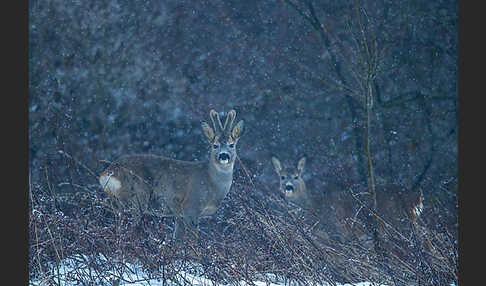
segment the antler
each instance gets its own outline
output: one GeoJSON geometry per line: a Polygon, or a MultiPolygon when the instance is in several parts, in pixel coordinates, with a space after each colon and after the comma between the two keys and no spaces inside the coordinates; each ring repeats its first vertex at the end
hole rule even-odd
{"type": "Polygon", "coordinates": [[[236,116],[236,111],[234,110],[230,110],[227,115],[224,126],[223,127],[223,132],[228,135],[230,135],[232,126],[235,118],[236,116]]]}
{"type": "Polygon", "coordinates": [[[213,109],[210,112],[210,117],[212,121],[215,134],[220,135],[222,132],[223,134],[224,127],[223,127],[218,113],[213,109]]]}
{"type": "Polygon", "coordinates": [[[214,109],[210,111],[210,116],[213,124],[214,130],[217,135],[223,134],[228,135],[231,133],[231,129],[236,116],[236,111],[234,110],[230,110],[227,115],[226,118],[224,125],[221,122],[218,112],[217,113],[214,109]]]}

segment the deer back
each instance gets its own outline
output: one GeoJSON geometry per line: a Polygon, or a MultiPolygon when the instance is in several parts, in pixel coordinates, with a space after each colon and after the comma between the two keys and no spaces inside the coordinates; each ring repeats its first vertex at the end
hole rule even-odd
{"type": "Polygon", "coordinates": [[[398,224],[406,220],[412,222],[416,222],[423,210],[423,205],[422,194],[420,190],[409,190],[400,186],[392,184],[386,185],[378,185],[376,189],[377,201],[377,213],[392,223],[398,224]]]}

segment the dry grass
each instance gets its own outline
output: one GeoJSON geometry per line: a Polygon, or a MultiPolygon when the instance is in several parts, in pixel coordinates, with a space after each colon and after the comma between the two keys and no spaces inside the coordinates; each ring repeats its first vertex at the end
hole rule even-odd
{"type": "MultiPolygon", "coordinates": [[[[55,195],[57,186],[46,184],[31,184],[31,196],[29,228],[30,234],[30,278],[41,278],[50,285],[59,285],[61,277],[56,274],[56,267],[62,267],[60,262],[69,258],[80,262],[69,275],[61,278],[80,284],[95,281],[112,285],[114,276],[121,281],[127,278],[122,275],[134,270],[129,265],[140,265],[148,277],[156,277],[164,281],[168,281],[194,270],[194,262],[199,266],[197,271],[200,276],[222,283],[231,283],[269,279],[267,274],[273,274],[274,279],[310,284],[337,283],[367,281],[390,285],[443,285],[457,281],[457,234],[452,234],[445,224],[428,226],[426,218],[404,232],[389,231],[381,233],[386,256],[377,255],[369,243],[354,240],[340,241],[327,238],[306,212],[291,210],[280,198],[264,195],[264,186],[254,185],[245,174],[249,170],[238,170],[234,187],[215,216],[202,220],[199,241],[170,242],[173,222],[171,218],[145,217],[142,224],[136,226],[132,221],[129,213],[116,213],[111,210],[109,199],[97,185],[79,187],[80,191],[63,196],[55,195]]],[[[444,205],[428,206],[428,215],[451,213],[443,210],[444,205]]]]}

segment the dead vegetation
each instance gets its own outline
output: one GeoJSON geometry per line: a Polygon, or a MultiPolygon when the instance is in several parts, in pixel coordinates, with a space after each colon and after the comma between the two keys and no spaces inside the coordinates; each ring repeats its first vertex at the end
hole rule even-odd
{"type": "MultiPolygon", "coordinates": [[[[454,219],[455,212],[445,209],[445,205],[438,203],[426,204],[425,216],[407,230],[393,230],[386,228],[380,235],[385,255],[377,255],[369,241],[330,239],[322,235],[319,223],[306,211],[293,209],[280,198],[273,195],[264,186],[254,183],[248,175],[251,171],[238,167],[234,186],[215,216],[201,220],[201,233],[198,241],[186,240],[177,243],[170,240],[173,224],[172,218],[145,217],[141,225],[135,225],[129,213],[116,213],[111,211],[108,198],[98,185],[77,186],[80,191],[61,196],[55,194],[58,187],[47,183],[48,171],[44,183],[31,183],[30,189],[29,226],[30,235],[29,258],[30,281],[41,280],[50,285],[59,285],[68,282],[78,285],[89,285],[95,281],[100,285],[115,285],[121,281],[127,281],[127,274],[134,272],[133,265],[139,265],[146,275],[140,280],[156,278],[164,282],[179,281],[189,272],[222,284],[235,284],[240,281],[282,281],[298,283],[302,285],[348,283],[364,281],[388,285],[444,285],[457,282],[458,266],[457,233],[452,232],[455,228],[445,221],[454,219]],[[64,275],[58,273],[68,260],[71,264],[70,272],[64,275]],[[433,226],[429,216],[434,218],[433,226]]],[[[83,171],[87,177],[91,176],[88,171],[83,171]]],[[[372,229],[368,234],[371,240],[372,229]]]]}

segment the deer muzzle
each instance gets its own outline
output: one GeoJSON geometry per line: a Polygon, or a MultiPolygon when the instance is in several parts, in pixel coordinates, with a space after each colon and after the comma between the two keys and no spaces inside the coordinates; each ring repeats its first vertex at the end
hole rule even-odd
{"type": "Polygon", "coordinates": [[[223,152],[218,155],[218,159],[221,164],[228,164],[230,161],[230,155],[227,153],[223,152]]]}
{"type": "Polygon", "coordinates": [[[285,191],[286,193],[290,193],[294,191],[294,186],[292,184],[288,183],[285,185],[285,191]]]}

